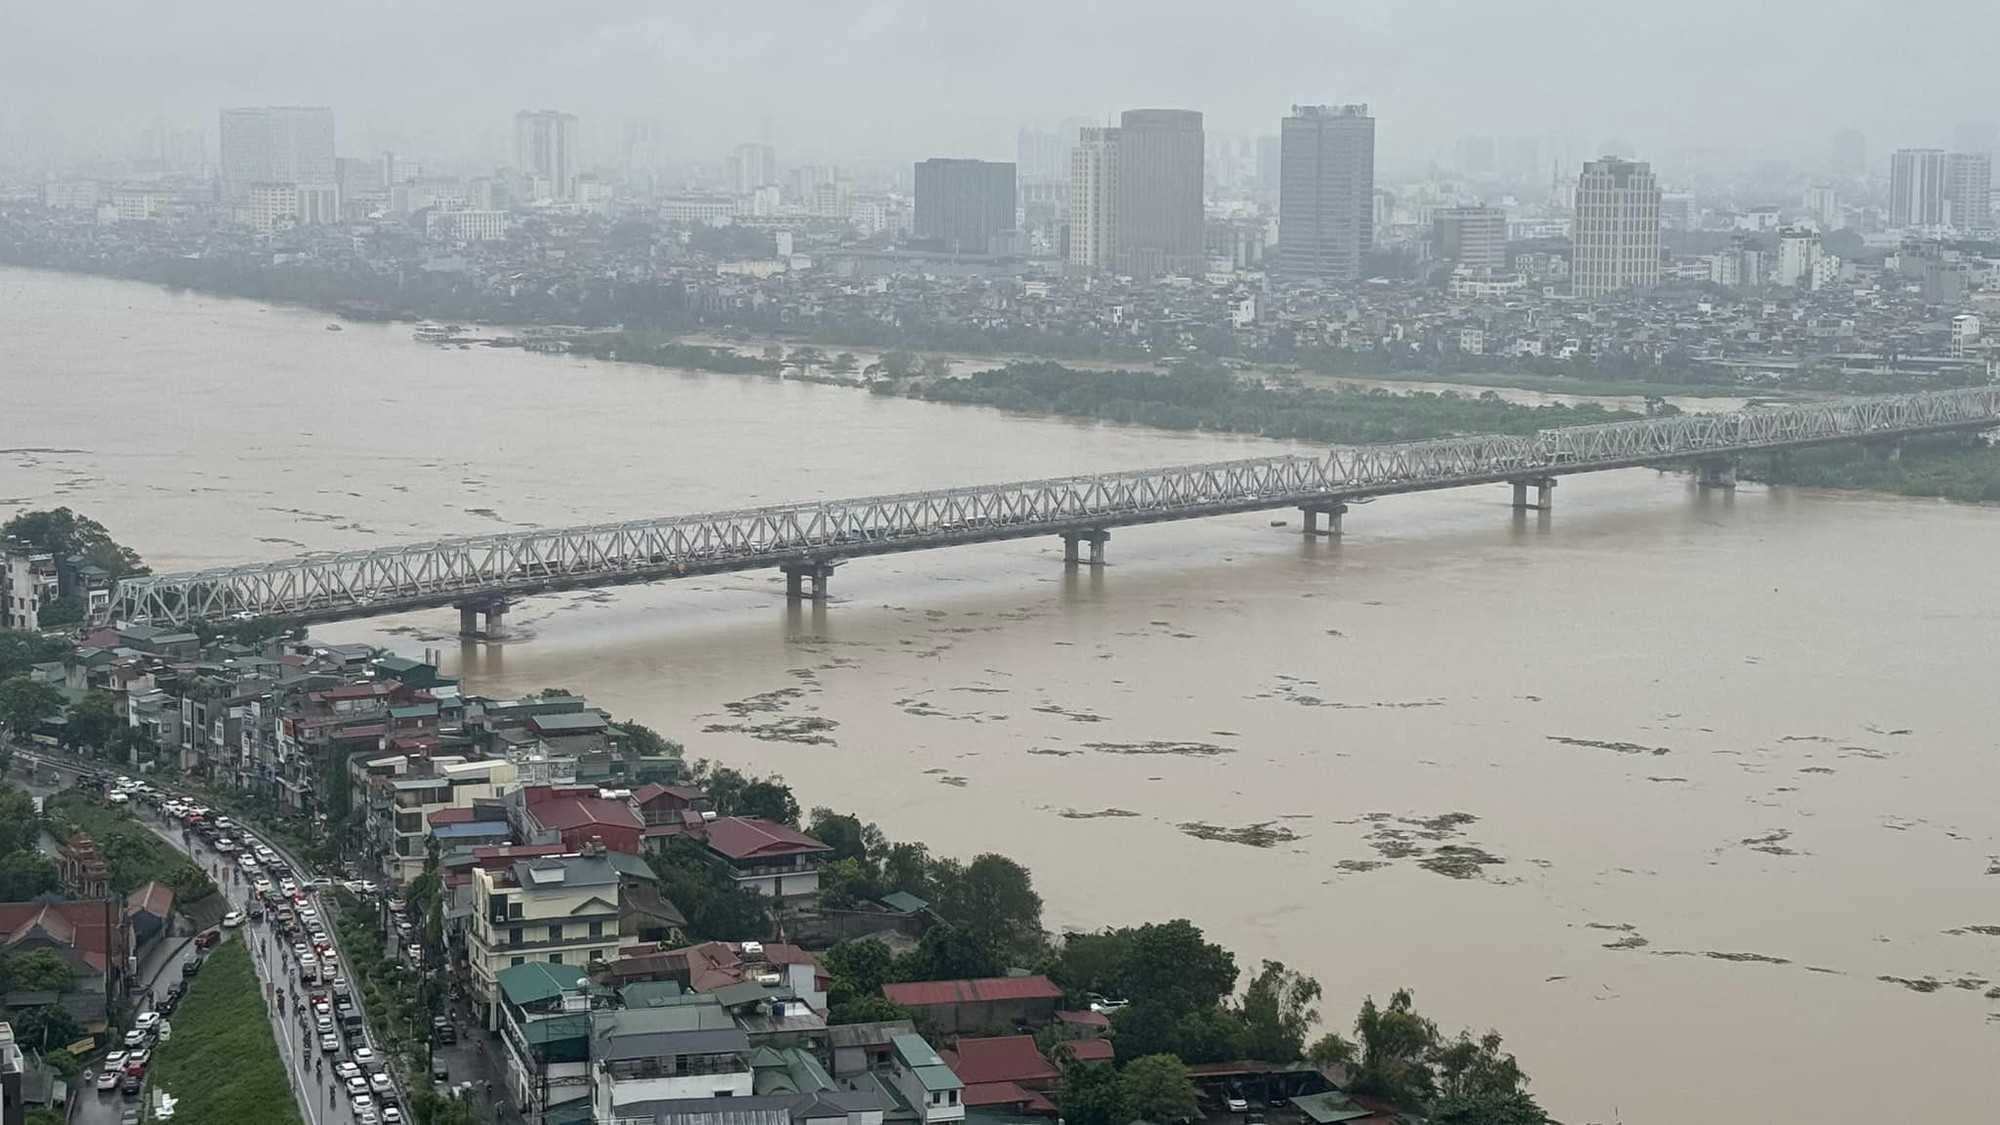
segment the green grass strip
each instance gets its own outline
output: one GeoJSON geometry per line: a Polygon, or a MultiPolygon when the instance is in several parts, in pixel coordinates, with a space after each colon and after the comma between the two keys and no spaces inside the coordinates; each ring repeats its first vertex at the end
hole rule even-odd
{"type": "Polygon", "coordinates": [[[262,988],[243,940],[229,940],[210,953],[199,975],[195,976],[172,1021],[172,1038],[160,1045],[153,1062],[148,1101],[149,1114],[156,1089],[178,1098],[173,1119],[176,1125],[302,1125],[302,1117],[268,1019],[262,988]]]}

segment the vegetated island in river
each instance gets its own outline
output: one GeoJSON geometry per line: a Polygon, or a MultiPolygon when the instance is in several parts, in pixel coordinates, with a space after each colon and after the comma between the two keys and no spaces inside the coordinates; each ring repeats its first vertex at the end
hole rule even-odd
{"type": "MultiPolygon", "coordinates": [[[[1590,403],[1525,405],[1503,401],[1496,394],[1392,393],[1378,388],[1316,387],[1242,378],[1229,372],[1187,368],[1171,372],[1077,371],[1052,362],[1023,362],[961,378],[912,381],[899,387],[879,384],[876,391],[941,402],[984,405],[1021,413],[1062,415],[1175,430],[1208,430],[1332,444],[1367,444],[1482,433],[1526,434],[1542,428],[1638,419],[1643,415],[1590,403]]],[[[1906,438],[1895,460],[1858,443],[1743,458],[1742,476],[1777,484],[1874,491],[1968,502],[2000,502],[2000,452],[1979,433],[1906,438]]],[[[1655,411],[1674,412],[1674,407],[1655,402],[1655,411]]]]}

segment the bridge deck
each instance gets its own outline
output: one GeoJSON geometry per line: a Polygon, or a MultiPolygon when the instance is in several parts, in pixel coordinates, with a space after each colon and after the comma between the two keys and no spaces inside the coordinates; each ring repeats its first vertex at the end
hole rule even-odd
{"type": "Polygon", "coordinates": [[[2000,388],[1982,387],[1545,430],[1531,435],[1487,435],[1336,449],[1324,457],[1284,456],[564,528],[454,538],[419,544],[310,555],[272,562],[126,580],[118,587],[112,614],[121,619],[167,624],[272,617],[308,623],[372,616],[471,601],[785,565],[1341,501],[1366,497],[1701,459],[1859,439],[1878,439],[2000,425],[2000,388]]]}

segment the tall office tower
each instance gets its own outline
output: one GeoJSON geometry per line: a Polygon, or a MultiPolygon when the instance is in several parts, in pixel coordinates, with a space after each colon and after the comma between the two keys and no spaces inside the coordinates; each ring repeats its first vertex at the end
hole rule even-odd
{"type": "Polygon", "coordinates": [[[778,182],[777,162],[774,147],[767,144],[746,143],[737,146],[731,158],[731,168],[735,191],[739,194],[747,194],[760,187],[778,182]]]}
{"type": "Polygon", "coordinates": [[[1867,149],[1866,138],[1862,132],[1853,128],[1844,128],[1837,132],[1832,141],[1830,160],[1831,170],[1838,175],[1857,176],[1865,174],[1867,167],[1867,149]]]}
{"type": "Polygon", "coordinates": [[[1275,192],[1280,184],[1282,144],[1280,137],[1275,135],[1259,135],[1256,140],[1256,169],[1257,185],[1261,190],[1275,192]]]}
{"type": "Polygon", "coordinates": [[[1577,184],[1573,241],[1572,284],[1576,297],[1593,297],[1658,284],[1661,273],[1660,189],[1648,163],[1609,158],[1585,163],[1577,184]]]}
{"type": "Polygon", "coordinates": [[[672,154],[672,134],[667,122],[653,119],[626,121],[623,128],[625,169],[634,172],[658,172],[664,170],[670,162],[672,154]]]}
{"type": "Polygon", "coordinates": [[[333,110],[323,107],[246,107],[221,109],[219,123],[220,172],[228,198],[238,201],[248,200],[250,186],[255,183],[329,184],[336,180],[333,110]]]}
{"type": "Polygon", "coordinates": [[[1497,207],[1468,206],[1437,209],[1433,214],[1434,251],[1437,258],[1477,273],[1498,273],[1506,266],[1507,219],[1504,212],[1497,207]]]}
{"type": "Polygon", "coordinates": [[[1199,272],[1205,260],[1204,223],[1204,149],[1202,113],[1194,110],[1142,109],[1122,113],[1118,141],[1120,193],[1118,269],[1142,277],[1199,272]]]}
{"type": "Polygon", "coordinates": [[[1366,105],[1296,106],[1281,125],[1281,178],[1279,203],[1278,266],[1281,273],[1293,276],[1351,280],[1361,277],[1362,257],[1374,244],[1375,195],[1373,174],[1375,123],[1366,105]]]}
{"type": "Polygon", "coordinates": [[[1016,165],[1009,163],[943,158],[925,160],[915,165],[913,236],[947,253],[988,254],[995,236],[1016,230],[1016,165]]]}
{"type": "Polygon", "coordinates": [[[1120,241],[1121,199],[1120,129],[1116,127],[1082,127],[1071,155],[1067,202],[1068,224],[1068,263],[1079,272],[1115,268],[1120,241]]]}
{"type": "Polygon", "coordinates": [[[1490,136],[1467,136],[1459,139],[1456,144],[1456,168],[1460,174],[1481,176],[1492,175],[1497,169],[1497,152],[1495,139],[1490,136]]]}
{"type": "Polygon", "coordinates": [[[1965,153],[1986,154],[1990,156],[2000,153],[2000,126],[1992,121],[1967,121],[1958,123],[1954,130],[1953,151],[1965,153]]]}
{"type": "Polygon", "coordinates": [[[1891,159],[1891,201],[1888,221],[1892,227],[1939,226],[1946,222],[1946,186],[1947,160],[1944,151],[1933,149],[1905,149],[1894,152],[1891,159]]]}
{"type": "Polygon", "coordinates": [[[551,110],[524,111],[515,114],[515,168],[537,181],[546,180],[548,197],[559,200],[574,199],[576,180],[579,174],[578,123],[574,115],[551,110]]]}
{"type": "Polygon", "coordinates": [[[1945,162],[1945,185],[1946,223],[1962,232],[1981,231],[1991,229],[1991,155],[1983,152],[1955,152],[1947,154],[1945,162]]]}
{"type": "Polygon", "coordinates": [[[1061,129],[1036,126],[1023,126],[1017,132],[1017,175],[1023,180],[1043,181],[1065,179],[1068,173],[1067,150],[1069,146],[1061,129]]]}

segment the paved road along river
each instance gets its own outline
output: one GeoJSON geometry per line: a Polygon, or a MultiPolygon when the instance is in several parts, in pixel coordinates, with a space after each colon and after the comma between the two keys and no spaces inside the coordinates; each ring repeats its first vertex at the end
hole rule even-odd
{"type": "MultiPolygon", "coordinates": [[[[860,562],[839,571],[825,613],[787,616],[777,575],[744,575],[535,600],[511,616],[521,640],[461,650],[449,611],[320,630],[328,639],[443,646],[473,691],[524,692],[559,684],[687,741],[692,754],[785,774],[804,802],[848,809],[948,854],[1005,851],[1033,867],[1052,927],[1189,916],[1251,964],[1273,956],[1320,978],[1328,1023],[1344,1025],[1362,996],[1408,985],[1444,1025],[1502,1029],[1552,1110],[1568,1121],[1977,1119],[1991,1111],[1983,1077],[2000,1049],[2000,939],[1968,928],[2000,924],[1993,638],[2000,619],[2000,512],[1935,503],[1746,487],[1704,497],[1680,479],[1637,470],[1565,482],[1550,518],[1515,520],[1500,487],[1382,501],[1350,512],[1343,543],[1313,545],[1257,516],[1118,532],[1102,573],[1064,573],[1055,543],[1019,543],[860,562]]],[[[0,511],[66,502],[99,517],[164,569],[462,532],[1246,455],[1288,448],[1275,443],[1015,417],[808,385],[414,344],[405,326],[324,330],[326,316],[97,280],[0,271],[0,511]]]]}

